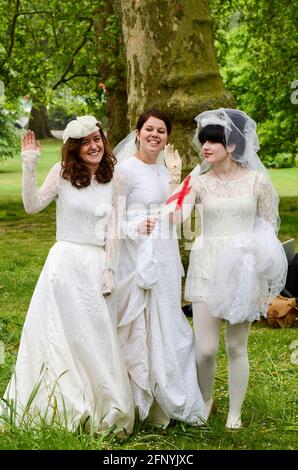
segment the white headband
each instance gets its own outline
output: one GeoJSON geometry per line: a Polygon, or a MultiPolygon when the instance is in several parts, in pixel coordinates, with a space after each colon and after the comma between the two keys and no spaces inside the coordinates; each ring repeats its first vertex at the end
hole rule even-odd
{"type": "Polygon", "coordinates": [[[211,116],[207,117],[201,119],[201,121],[198,121],[198,126],[199,124],[201,128],[203,128],[209,125],[220,125],[220,126],[228,128],[230,131],[231,129],[231,128],[227,122],[226,121],[226,120],[220,118],[214,115],[215,116],[211,116]]]}
{"type": "Polygon", "coordinates": [[[70,121],[67,125],[63,133],[63,143],[66,143],[69,138],[79,139],[99,130],[98,126],[96,125],[98,122],[94,116],[81,116],[83,117],[78,117],[74,120],[70,121]]]}

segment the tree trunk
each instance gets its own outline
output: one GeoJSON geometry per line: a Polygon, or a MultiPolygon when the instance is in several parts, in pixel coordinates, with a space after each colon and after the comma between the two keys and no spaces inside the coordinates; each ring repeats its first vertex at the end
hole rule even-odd
{"type": "Polygon", "coordinates": [[[219,107],[229,107],[233,105],[233,98],[224,88],[219,72],[214,48],[211,28],[212,24],[208,0],[121,0],[123,20],[123,29],[127,59],[128,105],[131,128],[135,126],[139,114],[148,107],[156,107],[167,113],[173,122],[174,128],[171,140],[179,150],[184,159],[184,167],[190,169],[197,161],[197,155],[193,150],[191,144],[195,128],[194,117],[202,111],[219,107]]]}
{"type": "Polygon", "coordinates": [[[106,110],[108,123],[107,136],[110,143],[114,146],[122,140],[129,133],[129,127],[127,97],[126,72],[126,63],[123,51],[124,48],[121,27],[121,11],[120,0],[108,0],[105,5],[104,10],[98,9],[97,15],[95,16],[94,25],[98,40],[97,45],[98,55],[101,59],[98,66],[98,72],[102,82],[107,86],[107,97],[106,110]],[[116,16],[118,24],[117,40],[113,37],[104,31],[109,30],[109,20],[112,15],[116,16]]]}
{"type": "Polygon", "coordinates": [[[114,148],[129,132],[128,108],[127,99],[127,94],[126,81],[122,76],[118,76],[116,87],[114,88],[108,93],[107,106],[108,131],[107,134],[108,140],[114,148]]]}
{"type": "Polygon", "coordinates": [[[36,138],[41,139],[49,137],[52,137],[48,123],[48,119],[46,107],[42,104],[36,101],[33,101],[33,105],[31,110],[28,127],[35,132],[36,138]]]}

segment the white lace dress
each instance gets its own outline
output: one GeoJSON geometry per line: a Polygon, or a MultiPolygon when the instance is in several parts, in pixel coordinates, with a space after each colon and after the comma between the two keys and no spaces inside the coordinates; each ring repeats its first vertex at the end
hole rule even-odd
{"type": "Polygon", "coordinates": [[[56,423],[72,431],[76,430],[81,422],[96,431],[111,429],[131,431],[134,423],[134,410],[133,399],[128,377],[120,352],[116,329],[106,305],[105,299],[101,293],[101,284],[106,261],[106,251],[110,264],[115,253],[115,240],[111,213],[112,199],[115,192],[117,176],[108,184],[98,184],[94,178],[87,188],[77,189],[60,176],[61,164],[56,164],[49,173],[42,187],[37,189],[35,171],[36,153],[25,152],[23,159],[23,200],[26,211],[30,213],[38,212],[47,206],[52,200],[56,199],[57,241],[50,251],[34,291],[24,325],[14,374],[5,392],[5,399],[15,400],[17,413],[17,422],[20,423],[24,411],[24,419],[29,422],[43,419],[50,423],[56,423]]]}
{"type": "Polygon", "coordinates": [[[121,242],[118,277],[117,276],[119,336],[122,352],[130,377],[137,409],[141,420],[149,418],[149,423],[166,426],[171,418],[194,424],[201,422],[201,418],[206,418],[206,411],[197,381],[193,333],[191,328],[181,309],[181,281],[182,269],[175,227],[157,226],[152,244],[152,256],[158,267],[158,277],[149,285],[145,286],[137,271],[138,261],[146,245],[146,237],[138,236],[138,225],[150,215],[154,215],[162,203],[166,200],[169,184],[169,171],[162,165],[149,165],[133,157],[122,164],[119,169],[125,176],[127,187],[127,214],[122,226],[124,238],[121,242]]]}
{"type": "MultiPolygon", "coordinates": [[[[251,321],[259,318],[260,305],[253,305],[251,298],[257,293],[257,297],[265,299],[268,294],[268,287],[265,280],[257,271],[258,265],[256,261],[260,244],[256,239],[256,220],[260,218],[271,228],[265,227],[264,233],[268,235],[267,242],[272,249],[266,260],[278,267],[279,273],[283,273],[279,278],[285,277],[286,269],[286,261],[282,248],[275,235],[276,225],[276,215],[271,203],[270,187],[262,174],[254,171],[249,171],[239,180],[224,181],[207,174],[191,178],[192,190],[187,199],[190,209],[195,203],[199,209],[201,205],[202,221],[202,228],[201,235],[196,239],[192,248],[186,282],[185,297],[189,301],[210,303],[218,291],[218,305],[226,300],[231,305],[232,296],[236,296],[237,306],[242,305],[233,315],[232,323],[242,322],[244,317],[251,321]],[[229,261],[234,255],[234,272],[227,272],[228,268],[225,259],[229,261]],[[241,276],[243,272],[250,273],[248,277],[241,284],[241,276]],[[240,268],[242,260],[247,265],[247,269],[240,268]],[[247,252],[246,258],[236,256],[238,252],[242,255],[247,252]],[[245,316],[243,312],[248,309],[252,310],[245,316]],[[232,291],[236,288],[236,284],[239,288],[239,292],[232,291]]],[[[221,316],[216,312],[211,312],[216,316],[221,316]]],[[[266,248],[263,243],[263,256],[266,248]]],[[[260,267],[259,272],[266,270],[260,267]]]]}

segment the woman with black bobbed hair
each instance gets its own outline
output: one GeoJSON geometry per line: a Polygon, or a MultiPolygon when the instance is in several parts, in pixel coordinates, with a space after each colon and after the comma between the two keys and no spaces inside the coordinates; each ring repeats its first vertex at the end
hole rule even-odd
{"type": "MultiPolygon", "coordinates": [[[[226,321],[226,346],[229,362],[229,411],[226,424],[227,429],[241,429],[241,410],[248,384],[249,366],[247,351],[247,343],[251,323],[262,315],[266,316],[268,304],[283,288],[287,269],[287,265],[281,244],[276,237],[279,222],[278,213],[278,197],[267,172],[257,154],[259,148],[255,122],[242,111],[221,108],[216,110],[203,112],[196,118],[197,126],[194,142],[202,154],[203,162],[192,173],[187,181],[189,194],[183,200],[183,218],[187,217],[195,205],[201,216],[202,233],[194,242],[191,252],[185,291],[185,298],[192,303],[199,385],[209,415],[215,408],[212,391],[216,367],[216,354],[218,349],[222,319],[226,321]]],[[[172,221],[176,222],[182,216],[179,211],[172,214],[172,221]]]]}

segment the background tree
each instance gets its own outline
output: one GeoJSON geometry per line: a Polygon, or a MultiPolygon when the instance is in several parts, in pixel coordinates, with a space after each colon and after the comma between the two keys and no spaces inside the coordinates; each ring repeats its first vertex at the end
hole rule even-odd
{"type": "Polygon", "coordinates": [[[162,109],[171,117],[174,123],[173,141],[179,149],[184,158],[184,164],[188,167],[192,166],[192,158],[193,154],[190,143],[193,136],[195,126],[193,119],[198,112],[220,106],[229,106],[233,103],[231,95],[225,90],[219,74],[213,43],[209,5],[208,0],[121,0],[123,20],[122,19],[127,61],[128,99],[129,116],[131,128],[135,125],[137,117],[144,109],[154,106],[162,109]]]}
{"type": "Polygon", "coordinates": [[[0,98],[0,161],[16,155],[18,148],[18,136],[15,128],[13,124],[12,120],[5,109],[1,101],[1,95],[0,98]]]}
{"type": "Polygon", "coordinates": [[[226,87],[231,90],[236,100],[237,106],[247,112],[257,121],[261,145],[261,150],[260,154],[264,162],[270,166],[282,166],[293,165],[297,154],[298,136],[297,106],[291,97],[294,90],[290,87],[294,80],[298,78],[298,60],[297,50],[298,32],[297,28],[298,20],[298,9],[294,2],[287,0],[280,2],[276,0],[210,0],[212,14],[214,19],[215,42],[222,76],[226,87]]]}
{"type": "Polygon", "coordinates": [[[106,94],[106,113],[108,125],[108,139],[114,146],[125,137],[129,131],[126,72],[126,60],[123,41],[121,19],[122,21],[120,0],[110,0],[106,2],[105,11],[98,13],[95,23],[95,27],[99,60],[98,65],[98,72],[102,80],[105,85],[102,92],[106,94]]]}
{"type": "MultiPolygon", "coordinates": [[[[0,76],[6,85],[7,95],[10,100],[29,94],[33,102],[30,124],[40,138],[49,135],[46,112],[46,106],[58,95],[68,94],[66,88],[71,90],[73,94],[86,98],[90,112],[95,112],[99,118],[105,115],[110,101],[115,101],[114,94],[119,95],[116,85],[120,81],[116,77],[121,76],[121,66],[118,56],[121,49],[121,28],[119,15],[115,14],[112,8],[115,2],[102,0],[95,3],[90,0],[75,0],[71,2],[62,2],[55,0],[12,0],[14,1],[0,0],[0,14],[4,21],[0,27],[0,76]],[[98,86],[101,82],[109,85],[108,94],[103,97],[103,90],[98,86]]],[[[117,117],[117,110],[123,112],[123,106],[118,106],[112,105],[113,115],[117,117]]],[[[126,127],[122,134],[126,132],[126,127]]]]}

